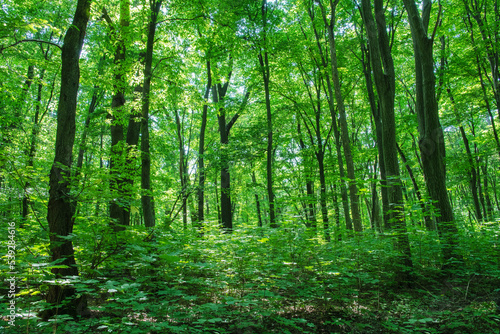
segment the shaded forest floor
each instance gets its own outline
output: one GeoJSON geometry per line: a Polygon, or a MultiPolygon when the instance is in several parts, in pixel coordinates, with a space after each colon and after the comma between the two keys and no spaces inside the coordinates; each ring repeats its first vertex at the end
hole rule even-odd
{"type": "MultiPolygon", "coordinates": [[[[366,232],[360,235],[329,243],[313,238],[303,229],[290,222],[277,230],[242,228],[230,234],[222,234],[214,227],[209,227],[201,239],[196,232],[155,232],[154,237],[145,230],[135,229],[121,233],[118,240],[112,233],[81,233],[75,243],[81,276],[63,282],[75,288],[79,295],[86,295],[89,309],[78,321],[62,314],[44,323],[34,316],[43,306],[43,298],[50,280],[49,270],[53,264],[45,263],[31,252],[19,252],[19,265],[26,274],[18,284],[17,306],[19,315],[14,328],[5,323],[0,324],[0,333],[284,333],[500,333],[500,313],[495,302],[500,298],[500,249],[497,244],[498,224],[486,224],[460,236],[460,246],[466,263],[453,272],[441,272],[440,246],[435,234],[415,229],[410,233],[414,266],[414,281],[404,288],[395,284],[392,243],[391,238],[366,232]]],[[[2,316],[5,321],[6,309],[2,308],[2,316]]],[[[2,293],[3,303],[7,294],[2,293]]]]}

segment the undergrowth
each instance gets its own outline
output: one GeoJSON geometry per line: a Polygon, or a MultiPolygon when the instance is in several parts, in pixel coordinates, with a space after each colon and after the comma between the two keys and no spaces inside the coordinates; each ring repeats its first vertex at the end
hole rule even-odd
{"type": "MultiPolygon", "coordinates": [[[[50,273],[51,265],[46,249],[23,242],[17,250],[19,278],[16,298],[17,316],[14,327],[5,322],[0,326],[0,333],[245,333],[499,333],[500,318],[496,302],[500,296],[500,274],[497,224],[486,224],[460,236],[461,249],[465,262],[459,269],[443,274],[437,235],[415,228],[409,232],[413,257],[413,281],[403,288],[395,283],[391,237],[367,232],[327,244],[291,220],[277,229],[245,227],[223,234],[215,224],[206,224],[202,238],[197,231],[156,230],[152,232],[135,227],[116,236],[101,225],[81,226],[74,235],[76,254],[79,264],[80,276],[56,282],[74,287],[79,295],[87,296],[89,310],[78,319],[61,314],[46,322],[40,321],[35,314],[45,307],[43,299],[49,284],[54,283],[50,273]]],[[[4,306],[1,316],[7,321],[8,310],[4,306]]],[[[20,238],[27,233],[32,240],[33,232],[20,231],[20,238]]],[[[4,290],[1,297],[6,302],[6,294],[4,290]]]]}

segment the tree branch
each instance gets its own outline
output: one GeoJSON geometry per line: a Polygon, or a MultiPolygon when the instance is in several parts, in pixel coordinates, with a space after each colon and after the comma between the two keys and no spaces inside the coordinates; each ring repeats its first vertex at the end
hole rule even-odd
{"type": "Polygon", "coordinates": [[[27,42],[32,42],[43,43],[55,46],[61,50],[62,50],[62,47],[59,45],[53,42],[37,39],[23,39],[12,44],[4,47],[5,46],[0,46],[0,54],[4,50],[8,48],[13,47],[19,44],[27,42]]]}

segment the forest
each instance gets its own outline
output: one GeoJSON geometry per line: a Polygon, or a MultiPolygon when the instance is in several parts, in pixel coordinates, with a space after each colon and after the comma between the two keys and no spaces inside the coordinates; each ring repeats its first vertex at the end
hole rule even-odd
{"type": "Polygon", "coordinates": [[[428,333],[500,333],[500,70],[500,9],[498,0],[91,0],[64,1],[2,0],[0,12],[0,301],[0,333],[428,333]]]}

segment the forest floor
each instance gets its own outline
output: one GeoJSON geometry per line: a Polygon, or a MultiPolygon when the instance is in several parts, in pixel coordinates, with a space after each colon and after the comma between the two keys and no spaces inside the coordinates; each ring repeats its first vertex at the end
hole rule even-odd
{"type": "Polygon", "coordinates": [[[392,240],[369,232],[339,241],[326,243],[317,238],[311,238],[303,229],[291,226],[274,230],[241,229],[225,234],[208,229],[202,239],[195,233],[177,232],[157,233],[153,241],[146,231],[126,231],[124,238],[128,242],[101,244],[98,249],[75,243],[81,276],[65,282],[87,297],[88,310],[77,320],[63,314],[44,322],[32,315],[43,307],[43,297],[47,288],[50,265],[31,267],[30,275],[19,285],[18,302],[19,316],[14,327],[5,323],[0,325],[1,333],[246,333],[500,333],[500,313],[496,303],[500,298],[499,251],[496,247],[496,227],[486,228],[482,231],[461,236],[460,243],[465,262],[453,271],[441,271],[440,247],[436,236],[428,232],[411,234],[413,260],[412,281],[401,284],[395,283],[392,240]],[[97,270],[89,270],[102,260],[97,270]]]}

